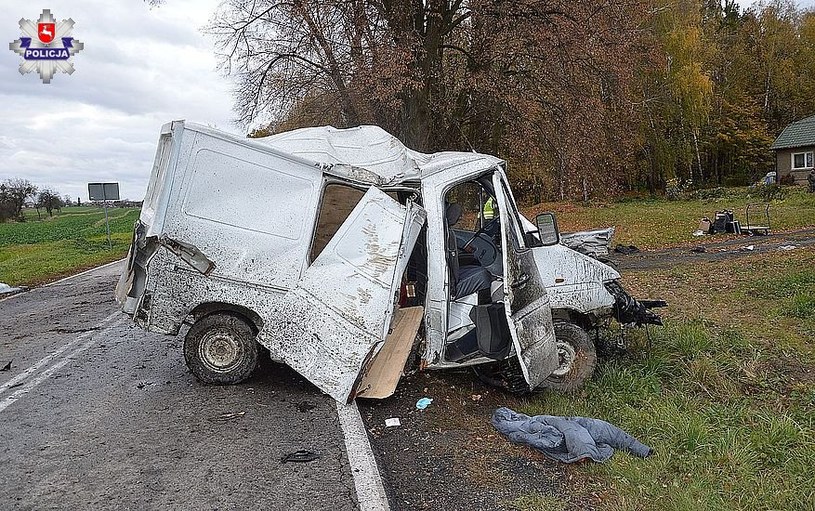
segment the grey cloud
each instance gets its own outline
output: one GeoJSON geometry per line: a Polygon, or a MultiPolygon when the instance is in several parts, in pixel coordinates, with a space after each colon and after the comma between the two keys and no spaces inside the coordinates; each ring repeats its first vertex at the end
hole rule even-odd
{"type": "MultiPolygon", "coordinates": [[[[215,60],[212,44],[199,30],[217,4],[217,0],[176,0],[152,11],[138,0],[72,2],[56,0],[47,5],[58,19],[72,17],[76,23],[73,35],[85,43],[85,50],[74,58],[76,70],[72,76],[57,74],[50,85],[43,85],[36,75],[20,76],[17,70],[20,58],[10,51],[0,51],[0,113],[4,121],[0,126],[0,178],[22,177],[72,196],[87,197],[86,182],[117,180],[123,196],[138,200],[144,195],[160,126],[167,121],[181,118],[214,125],[233,132],[244,131],[232,124],[230,83],[214,72],[215,60]]],[[[15,4],[5,9],[6,19],[35,18],[41,13],[36,7],[15,4]]],[[[2,31],[10,41],[20,36],[15,22],[5,24],[2,31]]]]}

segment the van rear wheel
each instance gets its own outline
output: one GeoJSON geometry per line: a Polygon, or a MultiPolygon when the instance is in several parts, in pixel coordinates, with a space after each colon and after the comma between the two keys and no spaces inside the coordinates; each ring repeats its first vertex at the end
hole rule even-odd
{"type": "Polygon", "coordinates": [[[184,354],[187,366],[202,383],[221,385],[237,384],[249,378],[258,365],[258,347],[253,330],[247,322],[236,316],[222,313],[214,313],[206,316],[196,321],[185,336],[184,347],[184,354]]]}

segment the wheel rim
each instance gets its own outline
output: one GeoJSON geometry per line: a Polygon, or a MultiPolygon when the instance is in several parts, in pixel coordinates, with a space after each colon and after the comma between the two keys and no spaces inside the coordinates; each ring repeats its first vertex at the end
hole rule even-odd
{"type": "Polygon", "coordinates": [[[234,333],[230,331],[221,329],[214,329],[206,334],[202,339],[199,345],[199,357],[202,362],[209,370],[220,373],[228,373],[240,364],[243,355],[243,351],[241,345],[235,337],[234,333]]]}
{"type": "Polygon", "coordinates": [[[553,377],[563,377],[570,373],[574,365],[576,358],[576,353],[574,347],[569,343],[558,341],[556,345],[559,359],[559,365],[557,369],[551,373],[553,377]]]}

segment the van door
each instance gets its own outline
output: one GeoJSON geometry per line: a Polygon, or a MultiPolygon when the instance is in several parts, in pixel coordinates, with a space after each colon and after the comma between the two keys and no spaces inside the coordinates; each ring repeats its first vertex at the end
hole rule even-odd
{"type": "Polygon", "coordinates": [[[536,265],[533,252],[526,244],[519,221],[519,215],[510,191],[500,173],[496,172],[493,176],[493,184],[498,204],[502,235],[505,297],[505,308],[515,349],[524,377],[531,388],[538,387],[558,366],[558,357],[549,301],[546,291],[536,265]]]}
{"type": "Polygon", "coordinates": [[[272,352],[273,358],[282,360],[338,402],[352,401],[362,371],[378,352],[388,334],[402,276],[426,216],[424,209],[411,201],[404,207],[380,190],[372,187],[366,193],[319,255],[305,271],[296,287],[286,294],[283,305],[269,315],[270,319],[258,335],[258,340],[272,352]]]}

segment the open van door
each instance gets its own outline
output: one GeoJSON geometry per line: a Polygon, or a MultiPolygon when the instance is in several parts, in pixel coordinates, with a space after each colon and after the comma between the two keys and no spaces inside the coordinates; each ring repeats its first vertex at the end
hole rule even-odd
{"type": "Polygon", "coordinates": [[[524,377],[531,389],[539,386],[558,366],[558,356],[549,300],[534,259],[533,251],[526,244],[519,220],[519,215],[507,186],[500,173],[496,172],[493,176],[493,186],[498,204],[502,238],[505,296],[505,309],[513,342],[524,377]]]}
{"type": "Polygon", "coordinates": [[[284,295],[284,303],[267,317],[276,318],[263,326],[257,341],[269,348],[274,358],[282,360],[323,391],[338,401],[347,402],[353,399],[358,382],[365,367],[379,351],[388,333],[402,276],[426,216],[424,209],[411,201],[404,207],[380,190],[372,187],[366,193],[320,254],[305,271],[296,287],[284,295]]]}

